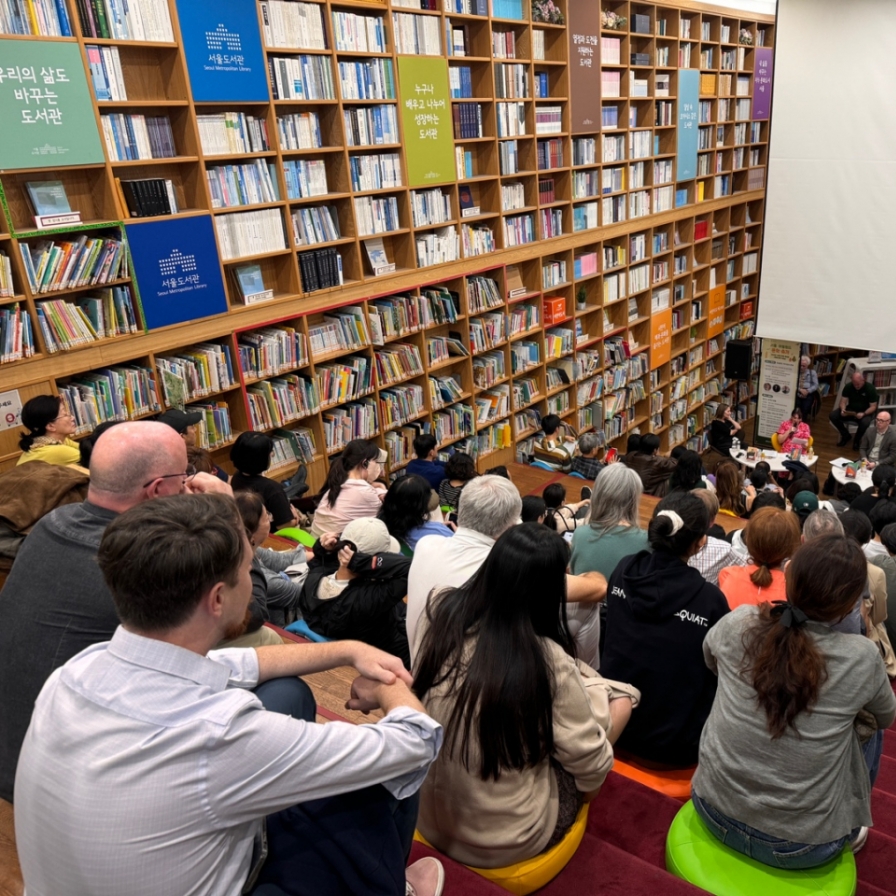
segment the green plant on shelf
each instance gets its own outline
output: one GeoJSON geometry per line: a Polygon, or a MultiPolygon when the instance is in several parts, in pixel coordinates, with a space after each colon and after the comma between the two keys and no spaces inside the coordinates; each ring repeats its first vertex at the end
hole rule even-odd
{"type": "Polygon", "coordinates": [[[602,10],[601,27],[605,29],[614,30],[625,30],[627,23],[627,18],[616,13],[610,10],[602,10]]]}
{"type": "Polygon", "coordinates": [[[576,295],[576,300],[577,310],[584,310],[587,306],[587,292],[585,286],[580,286],[576,295]]]}
{"type": "Polygon", "coordinates": [[[547,24],[561,25],[565,24],[565,19],[562,11],[554,2],[554,0],[533,0],[532,5],[532,17],[533,21],[547,24]]]}
{"type": "Polygon", "coordinates": [[[753,45],[753,37],[752,33],[749,29],[741,28],[739,32],[739,43],[744,45],[751,46],[753,45]]]}

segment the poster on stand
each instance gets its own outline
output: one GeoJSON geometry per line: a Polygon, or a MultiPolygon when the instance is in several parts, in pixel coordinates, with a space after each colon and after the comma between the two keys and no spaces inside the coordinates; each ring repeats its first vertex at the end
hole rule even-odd
{"type": "Polygon", "coordinates": [[[791,341],[765,338],[761,340],[761,356],[756,426],[755,431],[757,439],[762,443],[770,444],[771,438],[785,419],[789,418],[795,405],[799,374],[800,352],[800,343],[791,341]]]}

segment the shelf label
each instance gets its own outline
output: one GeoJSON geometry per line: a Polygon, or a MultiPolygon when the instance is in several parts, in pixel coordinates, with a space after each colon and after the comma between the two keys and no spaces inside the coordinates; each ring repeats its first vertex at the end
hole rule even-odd
{"type": "Polygon", "coordinates": [[[654,370],[671,360],[671,351],[672,313],[670,308],[652,314],[650,320],[650,369],[654,370]]]}
{"type": "Polygon", "coordinates": [[[695,179],[697,171],[698,129],[699,84],[700,72],[694,69],[678,69],[678,93],[677,164],[676,181],[680,182],[695,179]]]}
{"type": "Polygon", "coordinates": [[[769,48],[755,48],[755,61],[752,109],[752,120],[768,120],[770,116],[770,110],[772,95],[773,65],[773,50],[769,48]]]}
{"type": "Polygon", "coordinates": [[[138,293],[148,330],[227,312],[227,304],[211,216],[198,216],[125,225],[138,293]]]}
{"type": "MultiPolygon", "coordinates": [[[[457,174],[447,62],[443,57],[410,56],[398,56],[399,87],[406,163],[409,187],[421,187],[457,181],[457,174]]],[[[458,104],[467,106],[472,110],[474,104],[458,104]]]]}
{"type": "Polygon", "coordinates": [[[255,0],[176,0],[177,8],[192,93],[195,102],[241,101],[270,101],[267,72],[260,35],[255,0]]]}
{"type": "Polygon", "coordinates": [[[21,425],[21,414],[23,405],[20,394],[17,389],[16,390],[0,393],[0,431],[4,431],[17,428],[21,425]]]}
{"type": "Polygon", "coordinates": [[[725,285],[719,285],[709,290],[708,303],[708,315],[707,338],[711,338],[719,335],[724,331],[725,325],[725,285]]]}
{"type": "Polygon", "coordinates": [[[0,169],[7,169],[70,166],[103,163],[105,159],[79,47],[75,43],[30,40],[0,40],[0,122],[0,169]]]}
{"type": "MultiPolygon", "coordinates": [[[[569,65],[571,133],[594,133],[601,128],[601,96],[598,87],[600,76],[600,64],[601,4],[586,0],[571,0],[568,4],[569,65]]],[[[539,67],[535,62],[536,73],[539,67]]]]}

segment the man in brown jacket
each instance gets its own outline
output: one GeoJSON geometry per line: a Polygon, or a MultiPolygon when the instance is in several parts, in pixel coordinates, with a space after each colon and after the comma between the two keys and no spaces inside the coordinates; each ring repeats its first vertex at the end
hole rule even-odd
{"type": "Polygon", "coordinates": [[[661,497],[666,495],[669,476],[678,463],[672,458],[659,456],[657,452],[660,446],[660,440],[658,436],[652,433],[641,436],[639,446],[634,454],[629,453],[622,458],[623,462],[637,473],[641,479],[645,494],[661,497]]]}

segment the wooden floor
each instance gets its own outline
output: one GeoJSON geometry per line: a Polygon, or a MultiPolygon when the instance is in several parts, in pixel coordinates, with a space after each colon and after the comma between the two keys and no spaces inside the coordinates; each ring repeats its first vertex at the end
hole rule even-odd
{"type": "MultiPolygon", "coordinates": [[[[352,668],[345,667],[309,676],[305,679],[312,688],[319,706],[318,721],[325,722],[339,717],[356,723],[375,722],[382,713],[372,713],[368,716],[345,709],[344,705],[349,693],[351,682],[356,674],[352,668]]],[[[12,808],[8,803],[0,800],[0,896],[21,896],[23,888],[15,847],[12,808]]],[[[836,447],[838,433],[828,422],[828,412],[833,408],[833,398],[828,396],[811,428],[814,439],[814,450],[820,456],[816,469],[820,483],[824,483],[830,469],[830,461],[839,456],[856,457],[857,453],[852,451],[849,445],[842,449],[836,447]]],[[[515,463],[510,469],[511,475],[521,494],[539,494],[548,483],[561,482],[567,489],[568,501],[579,500],[581,487],[586,484],[583,480],[515,463]]],[[[644,497],[641,504],[640,521],[642,526],[647,526],[657,499],[644,497]]],[[[720,516],[717,521],[727,530],[743,527],[744,522],[720,516]]],[[[753,442],[752,431],[748,430],[742,442],[749,445],[753,442]]]]}

